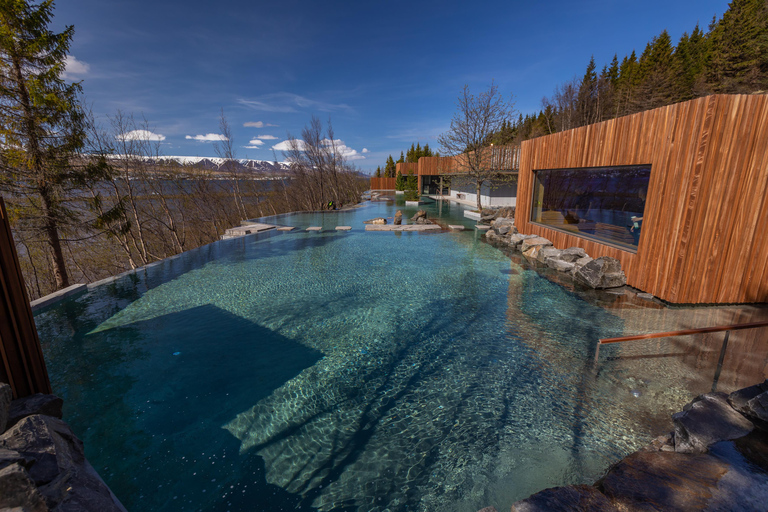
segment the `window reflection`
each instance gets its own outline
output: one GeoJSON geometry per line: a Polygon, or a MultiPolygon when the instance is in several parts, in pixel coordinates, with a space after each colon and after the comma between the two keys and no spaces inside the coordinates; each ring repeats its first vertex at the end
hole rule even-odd
{"type": "Polygon", "coordinates": [[[581,236],[595,239],[636,251],[643,226],[643,219],[651,165],[543,170],[535,171],[531,217],[532,221],[581,236]]]}

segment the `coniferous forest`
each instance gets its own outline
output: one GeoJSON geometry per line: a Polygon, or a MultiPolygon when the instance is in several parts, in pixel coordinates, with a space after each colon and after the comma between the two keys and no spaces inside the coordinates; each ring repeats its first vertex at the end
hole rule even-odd
{"type": "Polygon", "coordinates": [[[745,94],[768,91],[768,0],[733,0],[721,19],[713,18],[706,31],[697,25],[682,35],[675,45],[666,29],[648,42],[640,55],[634,51],[625,56],[614,55],[613,59],[599,68],[594,58],[590,59],[583,76],[578,76],[557,86],[551,95],[542,99],[542,108],[538,113],[528,114],[510,122],[488,142],[499,144],[512,144],[537,137],[712,94],[745,94]]]}

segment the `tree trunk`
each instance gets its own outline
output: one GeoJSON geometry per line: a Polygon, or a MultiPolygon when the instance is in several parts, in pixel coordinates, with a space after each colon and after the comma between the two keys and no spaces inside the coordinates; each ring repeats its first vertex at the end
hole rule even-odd
{"type": "Polygon", "coordinates": [[[476,183],[477,203],[477,207],[478,211],[482,211],[481,198],[481,187],[483,182],[481,180],[477,180],[476,183]]]}
{"type": "Polygon", "coordinates": [[[45,188],[41,188],[40,193],[43,203],[45,218],[45,229],[50,247],[52,251],[53,260],[54,264],[53,271],[57,289],[65,288],[69,286],[69,278],[66,267],[66,262],[64,258],[57,226],[53,215],[51,211],[51,203],[50,198],[45,188]]]}

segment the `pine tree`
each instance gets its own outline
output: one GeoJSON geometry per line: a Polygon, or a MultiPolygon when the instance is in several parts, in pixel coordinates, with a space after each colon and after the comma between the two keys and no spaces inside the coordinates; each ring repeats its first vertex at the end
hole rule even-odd
{"type": "Polygon", "coordinates": [[[60,33],[54,33],[48,27],[52,19],[53,0],[47,0],[35,6],[24,0],[0,2],[0,66],[2,70],[0,93],[2,105],[0,112],[0,167],[3,171],[0,177],[0,189],[14,196],[26,198],[24,215],[44,236],[49,247],[56,287],[60,289],[69,285],[69,276],[62,248],[61,229],[76,218],[75,213],[67,207],[66,194],[76,183],[88,178],[87,173],[95,169],[74,167],[71,160],[84,146],[86,138],[86,119],[79,103],[80,84],[66,84],[62,76],[65,69],[65,59],[75,30],[70,25],[60,33]]]}
{"type": "Polygon", "coordinates": [[[380,178],[381,176],[381,169],[378,165],[374,175],[376,178],[380,178]]]}
{"type": "Polygon", "coordinates": [[[404,163],[405,161],[404,155],[402,151],[401,152],[400,158],[395,162],[398,163],[404,163]]]}
{"type": "Polygon", "coordinates": [[[403,191],[405,188],[405,181],[400,171],[397,171],[395,186],[396,191],[403,191]]]}
{"type": "Polygon", "coordinates": [[[391,155],[389,155],[386,161],[384,175],[384,177],[390,178],[395,177],[396,168],[396,164],[391,155]]]}
{"type": "Polygon", "coordinates": [[[712,92],[731,93],[750,92],[768,87],[768,3],[764,0],[733,0],[720,21],[714,24],[709,35],[709,46],[706,58],[706,79],[708,87],[712,92]]]}

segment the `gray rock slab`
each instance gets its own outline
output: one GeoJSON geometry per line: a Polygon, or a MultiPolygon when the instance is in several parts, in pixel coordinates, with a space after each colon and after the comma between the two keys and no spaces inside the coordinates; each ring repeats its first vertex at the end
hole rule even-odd
{"type": "Polygon", "coordinates": [[[539,262],[547,264],[548,259],[555,259],[560,257],[561,250],[555,248],[551,246],[543,246],[539,251],[536,258],[539,262]]]}
{"type": "Polygon", "coordinates": [[[65,298],[87,291],[89,285],[85,284],[75,284],[35,300],[30,303],[31,309],[33,312],[41,308],[45,307],[65,298]]]}
{"type": "Polygon", "coordinates": [[[396,232],[403,231],[432,231],[441,229],[439,225],[431,224],[421,224],[419,225],[366,225],[365,230],[368,231],[392,231],[396,232]]]}
{"type": "Polygon", "coordinates": [[[224,236],[223,234],[221,239],[228,239],[235,238],[251,234],[272,230],[277,228],[277,226],[268,224],[258,223],[253,223],[249,224],[243,225],[225,230],[224,236]]]}
{"type": "Polygon", "coordinates": [[[608,257],[601,257],[587,263],[579,268],[574,274],[577,281],[594,289],[603,289],[616,287],[626,285],[626,277],[621,269],[620,263],[617,259],[608,257]]]}
{"type": "Polygon", "coordinates": [[[731,406],[738,411],[744,414],[748,414],[750,410],[747,404],[751,400],[764,392],[768,391],[768,379],[761,383],[751,386],[732,392],[728,397],[728,401],[731,406]]]}
{"type": "Polygon", "coordinates": [[[536,246],[540,247],[553,245],[552,242],[545,238],[536,236],[523,239],[521,246],[521,252],[525,253],[527,251],[531,248],[536,246]]]}
{"type": "Polygon", "coordinates": [[[296,227],[288,226],[277,227],[277,231],[285,231],[285,232],[294,230],[295,228],[296,227]]]}
{"type": "Polygon", "coordinates": [[[26,470],[18,464],[13,464],[0,470],[0,509],[5,510],[17,510],[27,512],[47,512],[49,509],[26,470]]]}
{"type": "Polygon", "coordinates": [[[573,247],[562,250],[560,255],[560,259],[569,262],[574,263],[579,260],[588,256],[585,250],[581,248],[576,247],[573,247]]]}
{"type": "Polygon", "coordinates": [[[30,416],[40,414],[61,419],[62,415],[63,400],[59,397],[55,395],[37,393],[32,395],[15,400],[10,404],[8,420],[5,428],[10,428],[24,418],[30,416]]]}
{"type": "Polygon", "coordinates": [[[461,231],[465,229],[466,228],[462,225],[448,225],[449,229],[457,231],[461,231]]]}
{"type": "Polygon", "coordinates": [[[348,231],[352,229],[351,226],[336,226],[335,229],[337,231],[348,231]]]}
{"type": "Polygon", "coordinates": [[[547,265],[552,268],[560,272],[570,272],[575,266],[575,264],[559,259],[552,258],[547,261],[547,265]]]}
{"type": "Polygon", "coordinates": [[[490,226],[488,225],[481,224],[477,224],[474,226],[476,230],[482,231],[486,231],[490,229],[490,226]]]}
{"type": "Polygon", "coordinates": [[[730,467],[726,462],[707,454],[695,455],[661,451],[639,451],[630,455],[614,466],[597,485],[615,504],[621,506],[623,510],[671,511],[684,511],[705,510],[722,477],[727,473],[730,467]]]}
{"type": "Polygon", "coordinates": [[[675,451],[681,453],[705,453],[711,445],[720,441],[737,439],[748,434],[754,429],[754,424],[730,406],[724,393],[709,393],[700,396],[684,407],[683,411],[672,415],[675,429],[675,451]]]}
{"type": "Polygon", "coordinates": [[[572,485],[547,489],[534,494],[528,498],[514,503],[511,507],[511,512],[548,512],[552,511],[579,512],[585,511],[594,512],[604,511],[609,512],[620,510],[614,506],[607,497],[594,487],[586,485],[572,485]]]}
{"type": "Polygon", "coordinates": [[[370,219],[362,222],[365,224],[368,225],[385,225],[387,224],[387,220],[383,217],[379,217],[379,218],[370,219]]]}

